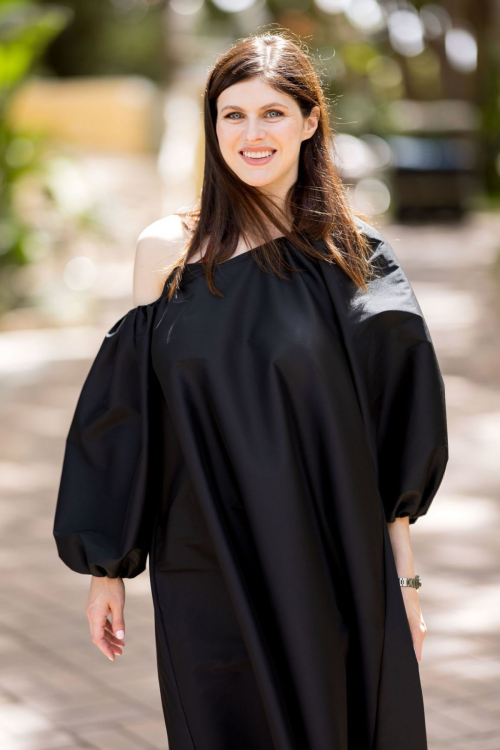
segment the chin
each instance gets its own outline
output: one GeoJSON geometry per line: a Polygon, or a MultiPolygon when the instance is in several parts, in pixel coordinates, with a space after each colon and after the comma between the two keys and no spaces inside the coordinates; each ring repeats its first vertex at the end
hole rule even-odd
{"type": "Polygon", "coordinates": [[[239,174],[237,173],[241,181],[249,185],[256,187],[261,187],[269,185],[276,181],[276,177],[266,177],[263,175],[259,175],[251,176],[239,174]]]}

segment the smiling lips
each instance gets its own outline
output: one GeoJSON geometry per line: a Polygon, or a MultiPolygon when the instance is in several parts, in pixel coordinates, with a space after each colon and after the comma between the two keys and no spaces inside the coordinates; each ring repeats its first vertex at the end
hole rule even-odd
{"type": "Polygon", "coordinates": [[[253,166],[266,164],[270,162],[276,152],[276,149],[263,149],[265,148],[257,150],[245,149],[239,152],[245,162],[253,166]]]}

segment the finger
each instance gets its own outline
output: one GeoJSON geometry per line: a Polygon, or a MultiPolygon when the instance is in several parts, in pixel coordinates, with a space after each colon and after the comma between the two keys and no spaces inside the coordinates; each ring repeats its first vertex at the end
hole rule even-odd
{"type": "Polygon", "coordinates": [[[114,644],[112,644],[111,647],[115,656],[120,655],[120,657],[123,653],[123,650],[118,646],[114,644]]]}
{"type": "Polygon", "coordinates": [[[113,633],[111,629],[111,627],[107,628],[105,628],[105,635],[110,642],[116,644],[123,646],[125,645],[125,643],[124,639],[118,639],[113,633]]]}
{"type": "Polygon", "coordinates": [[[113,651],[115,655],[122,655],[123,651],[123,647],[125,646],[125,640],[117,639],[110,628],[111,626],[108,619],[106,621],[106,625],[104,629],[104,636],[108,642],[113,651]]]}
{"type": "Polygon", "coordinates": [[[93,641],[99,641],[104,635],[104,630],[107,618],[106,613],[102,612],[92,612],[89,618],[91,635],[93,641]]]}
{"type": "Polygon", "coordinates": [[[94,614],[92,618],[91,631],[91,635],[92,641],[110,660],[114,660],[114,652],[104,635],[105,631],[105,624],[107,620],[107,615],[103,613],[104,614],[94,614]]]}
{"type": "Polygon", "coordinates": [[[112,646],[106,638],[102,638],[101,640],[93,641],[97,647],[101,650],[103,654],[109,658],[110,660],[114,660],[115,656],[115,650],[113,650],[117,647],[112,646]]]}
{"type": "Polygon", "coordinates": [[[110,636],[116,640],[120,641],[124,641],[124,638],[117,638],[117,637],[113,631],[112,625],[110,623],[107,628],[106,626],[105,628],[105,632],[110,635],[110,636]]]}
{"type": "Polygon", "coordinates": [[[118,643],[113,642],[109,636],[106,636],[106,640],[108,644],[110,649],[113,651],[114,655],[122,655],[123,651],[123,647],[118,643]]]}
{"type": "Polygon", "coordinates": [[[112,622],[112,632],[118,639],[123,640],[125,633],[125,625],[123,611],[123,607],[121,603],[113,601],[108,604],[111,610],[112,622]]]}

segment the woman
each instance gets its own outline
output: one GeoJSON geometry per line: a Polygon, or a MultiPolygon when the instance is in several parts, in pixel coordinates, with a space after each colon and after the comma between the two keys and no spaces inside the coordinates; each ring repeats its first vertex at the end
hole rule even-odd
{"type": "Polygon", "coordinates": [[[326,105],[316,74],[304,50],[281,33],[253,36],[237,43],[220,58],[209,75],[205,97],[206,170],[199,210],[156,221],[138,238],[133,307],[108,331],[83,387],[67,439],[54,528],[60,558],[73,570],[92,575],[87,613],[94,643],[113,660],[124,648],[124,580],[144,571],[148,553],[155,618],[159,680],[170,750],[423,750],[427,746],[419,667],[425,628],[415,586],[409,526],[426,513],[443,477],[448,457],[444,386],[427,326],[408,280],[388,242],[359,215],[354,217],[333,166],[326,105]],[[167,280],[154,272],[166,261],[167,280]]]}

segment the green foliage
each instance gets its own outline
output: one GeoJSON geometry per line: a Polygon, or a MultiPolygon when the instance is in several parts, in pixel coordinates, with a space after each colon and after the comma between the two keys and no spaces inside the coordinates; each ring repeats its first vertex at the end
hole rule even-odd
{"type": "Polygon", "coordinates": [[[43,8],[31,3],[20,0],[12,0],[0,5],[0,81],[1,91],[0,106],[5,101],[5,97],[11,92],[14,87],[21,83],[54,37],[58,35],[70,19],[72,13],[69,9],[56,6],[47,6],[43,8]]]}
{"type": "Polygon", "coordinates": [[[366,75],[368,67],[375,59],[380,57],[380,53],[374,45],[366,42],[360,42],[356,41],[354,42],[346,43],[340,53],[348,69],[360,76],[366,75]]]}
{"type": "Polygon", "coordinates": [[[21,0],[11,0],[0,5],[0,270],[8,275],[12,268],[26,264],[30,261],[29,250],[30,241],[34,228],[25,220],[17,215],[15,204],[16,186],[28,175],[40,172],[43,161],[43,139],[34,133],[17,131],[7,122],[6,111],[13,94],[31,72],[49,43],[67,24],[72,13],[67,9],[54,6],[41,8],[32,3],[21,0]]]}
{"type": "MultiPolygon", "coordinates": [[[[53,72],[60,77],[112,75],[141,75],[156,81],[163,81],[168,73],[162,53],[163,44],[162,3],[149,7],[144,3],[120,3],[107,0],[64,0],[64,5],[72,11],[72,21],[46,51],[45,59],[53,72]]],[[[46,0],[41,0],[43,8],[46,0]]]]}

